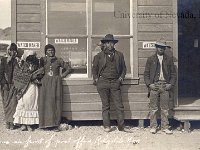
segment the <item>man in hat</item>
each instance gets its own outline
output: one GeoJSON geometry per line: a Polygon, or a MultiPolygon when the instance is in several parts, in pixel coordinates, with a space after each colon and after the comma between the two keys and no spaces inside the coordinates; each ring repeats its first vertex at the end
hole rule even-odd
{"type": "Polygon", "coordinates": [[[169,128],[168,116],[169,104],[169,92],[174,86],[176,82],[177,75],[173,61],[173,58],[168,56],[164,53],[166,48],[169,47],[163,39],[160,40],[155,43],[156,50],[156,54],[155,54],[147,59],[146,65],[144,73],[144,79],[147,86],[149,90],[148,96],[150,99],[149,108],[150,106],[150,125],[151,129],[150,132],[154,134],[158,131],[157,124],[157,117],[156,112],[157,114],[158,109],[160,109],[161,117],[161,127],[166,134],[172,134],[172,132],[169,128]]]}
{"type": "Polygon", "coordinates": [[[107,133],[111,131],[110,122],[110,99],[111,97],[114,102],[115,108],[116,108],[118,125],[118,130],[120,131],[124,131],[124,107],[122,103],[122,99],[121,92],[120,88],[123,80],[124,80],[126,72],[126,67],[123,54],[115,49],[114,45],[119,41],[113,38],[115,37],[111,34],[107,34],[101,41],[103,45],[104,49],[95,56],[93,62],[93,66],[92,70],[93,74],[94,84],[97,85],[97,89],[101,99],[102,103],[102,113],[104,129],[107,133]]]}

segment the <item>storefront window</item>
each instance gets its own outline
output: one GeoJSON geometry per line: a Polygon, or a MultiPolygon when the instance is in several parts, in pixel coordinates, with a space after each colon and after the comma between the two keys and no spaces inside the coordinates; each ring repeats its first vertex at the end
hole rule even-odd
{"type": "Polygon", "coordinates": [[[86,24],[86,0],[48,0],[47,7],[48,15],[47,13],[48,25],[48,34],[86,34],[87,29],[86,24]]]}
{"type": "Polygon", "coordinates": [[[48,43],[52,44],[55,46],[56,50],[56,55],[62,58],[66,61],[70,61],[71,65],[73,69],[73,73],[79,73],[83,74],[87,73],[87,39],[85,38],[49,38],[49,39],[48,43]]]}
{"type": "Polygon", "coordinates": [[[130,13],[130,0],[93,0],[93,19],[92,17],[93,23],[93,34],[105,34],[109,33],[121,35],[128,34],[130,34],[130,17],[128,17],[130,13]]]}

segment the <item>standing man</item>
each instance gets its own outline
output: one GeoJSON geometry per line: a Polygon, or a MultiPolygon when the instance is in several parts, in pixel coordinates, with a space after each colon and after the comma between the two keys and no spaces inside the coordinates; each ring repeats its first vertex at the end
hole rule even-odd
{"type": "Polygon", "coordinates": [[[93,71],[94,84],[97,85],[97,89],[101,99],[102,103],[102,115],[103,119],[104,131],[109,132],[111,131],[110,122],[110,98],[112,98],[113,99],[117,114],[118,122],[118,130],[120,131],[124,131],[124,107],[122,103],[122,99],[121,92],[120,88],[123,80],[124,80],[126,72],[126,67],[123,54],[115,49],[114,45],[119,41],[113,38],[115,37],[111,34],[107,34],[101,41],[104,46],[103,45],[104,49],[94,57],[93,64],[92,73],[93,71]]]}
{"type": "Polygon", "coordinates": [[[165,41],[162,39],[158,41],[157,41],[155,45],[156,49],[156,54],[148,58],[145,69],[144,74],[144,79],[147,86],[149,90],[148,96],[150,99],[150,105],[149,103],[150,109],[150,125],[151,129],[150,132],[154,134],[157,132],[157,117],[156,113],[160,107],[161,115],[161,127],[166,134],[172,134],[172,132],[169,128],[168,116],[169,104],[169,92],[174,86],[176,82],[177,75],[173,61],[173,58],[168,56],[164,52],[167,46],[165,41]]]}
{"type": "Polygon", "coordinates": [[[3,103],[4,113],[5,113],[6,127],[8,129],[14,129],[13,121],[13,117],[17,103],[18,102],[9,98],[9,91],[13,83],[13,73],[15,65],[17,65],[17,59],[16,59],[18,52],[17,46],[15,43],[11,43],[11,44],[7,49],[7,56],[2,58],[1,60],[0,67],[0,75],[1,93],[3,103]]]}

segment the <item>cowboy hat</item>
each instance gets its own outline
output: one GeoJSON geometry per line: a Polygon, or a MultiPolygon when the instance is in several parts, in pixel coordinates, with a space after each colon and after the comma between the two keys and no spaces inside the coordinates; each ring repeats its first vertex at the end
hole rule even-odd
{"type": "Polygon", "coordinates": [[[162,37],[161,39],[157,40],[155,44],[156,48],[158,46],[162,47],[166,47],[170,48],[172,47],[166,44],[166,39],[165,41],[162,37]]]}
{"type": "Polygon", "coordinates": [[[103,43],[110,41],[114,42],[112,43],[117,43],[119,41],[113,38],[115,37],[111,34],[107,34],[101,41],[103,43]]]}

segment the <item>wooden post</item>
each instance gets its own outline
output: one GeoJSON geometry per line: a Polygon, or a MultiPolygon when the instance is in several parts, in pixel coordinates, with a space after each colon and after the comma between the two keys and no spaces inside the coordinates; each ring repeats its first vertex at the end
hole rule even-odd
{"type": "Polygon", "coordinates": [[[185,120],[187,121],[184,121],[184,129],[185,131],[190,132],[190,124],[189,120],[185,120]]]}
{"type": "Polygon", "coordinates": [[[139,119],[138,122],[138,127],[144,127],[144,119],[139,119]]]}

